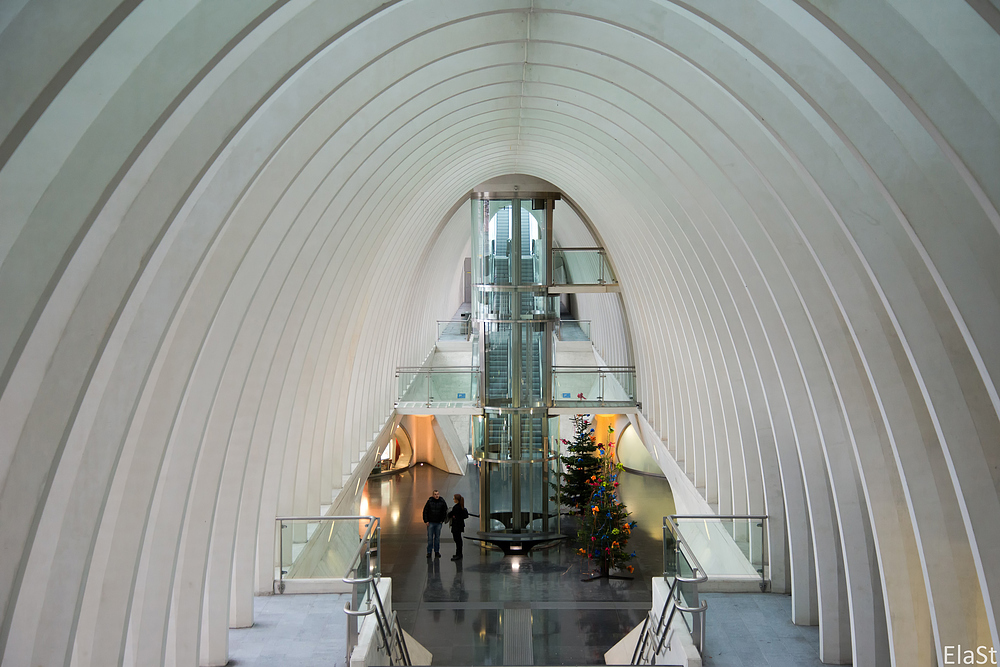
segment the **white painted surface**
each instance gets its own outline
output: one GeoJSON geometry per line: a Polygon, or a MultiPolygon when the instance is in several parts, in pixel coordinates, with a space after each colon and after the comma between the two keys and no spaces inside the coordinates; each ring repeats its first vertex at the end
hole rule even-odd
{"type": "Polygon", "coordinates": [[[577,295],[577,316],[593,320],[594,345],[610,364],[636,364],[644,441],[674,487],[679,510],[768,514],[772,585],[791,593],[793,620],[820,625],[822,656],[830,663],[929,665],[943,660],[943,645],[996,645],[1000,581],[1000,345],[1000,120],[1000,25],[993,5],[958,0],[849,3],[723,0],[716,3],[490,0],[329,3],[295,0],[277,5],[256,0],[145,1],[119,16],[107,0],[26,0],[0,10],[0,62],[6,84],[0,97],[0,378],[0,591],[2,664],[216,664],[226,656],[227,626],[252,621],[251,594],[272,584],[274,515],[312,512],[348,492],[393,410],[395,366],[420,365],[434,343],[435,321],[453,316],[469,232],[465,195],[480,181],[517,171],[548,180],[564,191],[554,222],[559,242],[604,245],[621,284],[620,295],[577,295]]]}

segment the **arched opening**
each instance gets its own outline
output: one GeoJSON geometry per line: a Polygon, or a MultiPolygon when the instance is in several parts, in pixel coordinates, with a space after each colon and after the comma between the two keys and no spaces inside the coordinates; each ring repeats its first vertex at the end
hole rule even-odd
{"type": "Polygon", "coordinates": [[[372,471],[372,475],[385,474],[391,474],[407,468],[413,463],[413,449],[408,433],[400,424],[384,447],[376,464],[372,471]]]}

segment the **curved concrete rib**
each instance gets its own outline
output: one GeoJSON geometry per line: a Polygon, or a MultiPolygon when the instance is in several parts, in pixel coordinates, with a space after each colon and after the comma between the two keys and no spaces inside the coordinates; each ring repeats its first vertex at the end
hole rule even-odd
{"type": "Polygon", "coordinates": [[[606,247],[621,285],[621,295],[581,295],[576,304],[608,363],[635,363],[649,449],[676,461],[719,513],[767,512],[773,589],[792,594],[795,623],[819,623],[823,661],[867,665],[942,664],[945,646],[999,645],[1000,526],[1000,295],[1000,14],[989,3],[960,1],[825,3],[802,0],[635,0],[425,0],[337,3],[303,0],[19,1],[0,7],[0,550],[1,664],[225,665],[228,628],[252,623],[252,594],[270,589],[275,515],[316,512],[339,493],[392,416],[395,366],[419,364],[434,343],[435,321],[453,315],[469,232],[461,204],[475,185],[493,177],[524,173],[556,184],[575,213],[565,238],[592,238],[606,247]]]}

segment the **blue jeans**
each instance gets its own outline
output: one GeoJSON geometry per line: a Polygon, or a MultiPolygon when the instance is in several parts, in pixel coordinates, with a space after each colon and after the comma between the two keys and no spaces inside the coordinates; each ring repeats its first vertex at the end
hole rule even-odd
{"type": "Polygon", "coordinates": [[[427,546],[427,553],[436,552],[440,552],[440,537],[443,523],[440,523],[431,522],[427,524],[427,537],[428,541],[427,546]]]}

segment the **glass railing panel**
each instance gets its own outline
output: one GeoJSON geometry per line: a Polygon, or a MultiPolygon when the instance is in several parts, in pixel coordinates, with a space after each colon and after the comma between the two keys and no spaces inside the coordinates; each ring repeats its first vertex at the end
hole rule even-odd
{"type": "MultiPolygon", "coordinates": [[[[665,581],[672,585],[676,582],[674,589],[676,602],[681,606],[690,609],[698,609],[701,604],[699,596],[699,583],[704,581],[704,573],[696,563],[696,559],[687,552],[687,547],[682,536],[675,534],[669,520],[664,517],[663,532],[663,568],[665,581]]],[[[680,614],[691,633],[697,633],[701,628],[701,618],[698,612],[684,612],[680,614]]]]}
{"type": "Polygon", "coordinates": [[[560,248],[553,250],[553,285],[595,285],[616,284],[617,280],[608,262],[604,248],[560,248]]]}
{"type": "Polygon", "coordinates": [[[665,579],[670,583],[677,575],[678,568],[677,557],[677,542],[666,521],[664,521],[663,530],[663,574],[665,579]]]}
{"type": "Polygon", "coordinates": [[[635,367],[579,367],[557,366],[552,369],[553,393],[553,404],[557,407],[628,407],[635,404],[635,367]]]}
{"type": "Polygon", "coordinates": [[[477,285],[473,287],[476,293],[473,317],[478,320],[518,320],[553,319],[557,317],[559,310],[559,296],[546,294],[536,291],[544,288],[528,286],[517,288],[500,289],[490,285],[477,285]]]}
{"type": "Polygon", "coordinates": [[[437,321],[437,340],[468,340],[471,329],[471,323],[469,319],[461,319],[459,320],[451,320],[437,321]]]}
{"type": "Polygon", "coordinates": [[[406,408],[427,407],[477,407],[479,403],[479,369],[472,367],[430,367],[428,368],[399,368],[396,373],[398,389],[396,406],[406,408]]]}
{"type": "Polygon", "coordinates": [[[685,581],[685,579],[692,579],[696,578],[696,574],[682,548],[676,550],[677,575],[680,579],[676,588],[681,604],[687,607],[695,607],[698,603],[698,584],[693,582],[685,581]]]}
{"type": "MultiPolygon", "coordinates": [[[[368,519],[361,517],[307,517],[303,518],[283,518],[277,520],[279,557],[280,569],[276,578],[282,580],[327,578],[342,579],[350,572],[366,572],[362,576],[378,575],[376,561],[370,558],[369,549],[361,547],[367,532],[368,519]],[[361,550],[363,563],[355,566],[355,559],[361,550]]],[[[377,552],[377,544],[370,550],[377,552]]]]}
{"type": "Polygon", "coordinates": [[[556,336],[559,341],[591,341],[591,322],[584,320],[559,320],[556,324],[556,336]]]}
{"type": "Polygon", "coordinates": [[[686,517],[678,516],[673,519],[678,528],[682,539],[700,563],[709,577],[737,579],[763,579],[767,562],[764,518],[740,516],[730,517],[686,517]]]}
{"type": "Polygon", "coordinates": [[[479,341],[480,339],[478,330],[473,326],[471,330],[472,354],[472,362],[471,366],[474,368],[481,368],[479,341]]]}
{"type": "Polygon", "coordinates": [[[553,402],[558,405],[569,404],[582,406],[588,401],[595,400],[599,394],[600,374],[597,368],[584,369],[586,368],[553,367],[552,373],[553,389],[553,402]]]}

